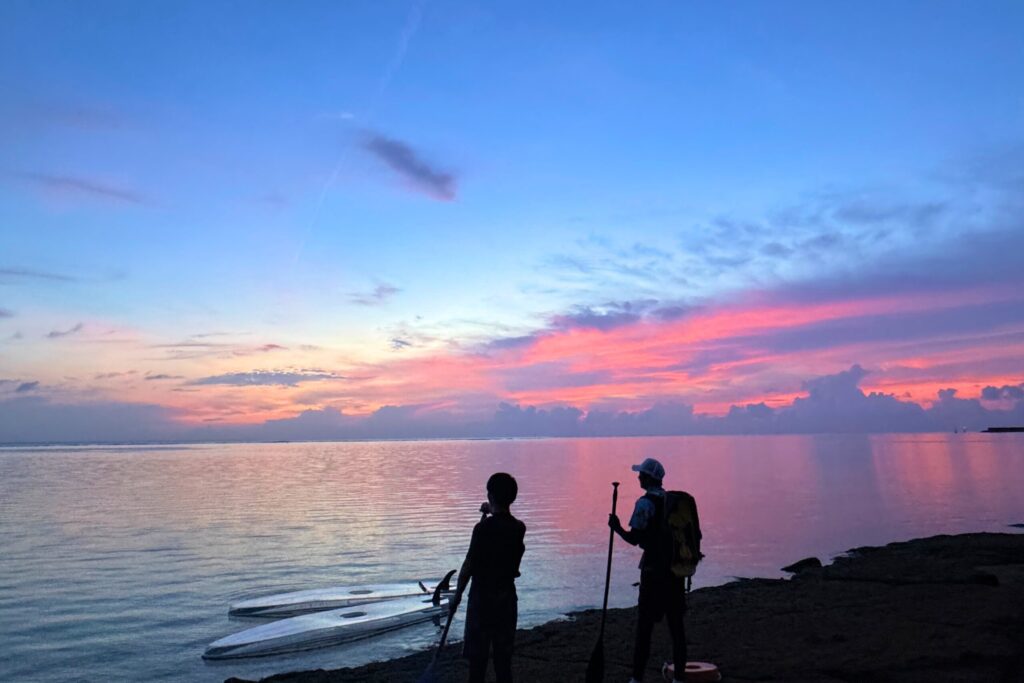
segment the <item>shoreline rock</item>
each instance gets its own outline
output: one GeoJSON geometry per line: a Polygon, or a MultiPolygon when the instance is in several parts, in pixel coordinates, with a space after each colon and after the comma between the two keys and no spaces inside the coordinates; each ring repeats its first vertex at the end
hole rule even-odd
{"type": "Polygon", "coordinates": [[[787,566],[783,567],[781,571],[789,573],[797,574],[808,570],[821,568],[823,566],[820,560],[816,557],[809,557],[787,566]]]}
{"type": "MultiPolygon", "coordinates": [[[[909,683],[968,681],[1024,682],[1024,534],[984,533],[934,537],[853,550],[824,567],[804,570],[787,579],[751,579],[693,591],[686,621],[690,659],[714,662],[721,669],[724,681],[780,680],[797,682],[894,681],[909,683]]],[[[597,637],[600,610],[592,610],[517,633],[514,669],[518,681],[543,683],[581,680],[597,637]]],[[[415,682],[426,667],[432,653],[426,652],[350,669],[308,671],[276,675],[262,680],[269,683],[415,682]]],[[[604,643],[607,681],[628,680],[636,608],[609,610],[604,643]]],[[[436,670],[442,682],[463,683],[468,675],[458,644],[445,647],[436,670]]],[[[658,671],[671,650],[665,625],[656,626],[647,682],[661,680],[658,671]]]]}

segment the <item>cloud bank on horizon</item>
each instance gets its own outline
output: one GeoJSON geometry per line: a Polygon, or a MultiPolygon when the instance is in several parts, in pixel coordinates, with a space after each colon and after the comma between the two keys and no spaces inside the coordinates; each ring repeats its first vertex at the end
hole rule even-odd
{"type": "Polygon", "coordinates": [[[185,439],[278,439],[920,431],[1024,424],[1024,124],[1015,95],[1024,85],[1024,48],[1014,30],[1024,11],[1010,5],[987,14],[906,4],[880,25],[870,8],[803,7],[797,23],[786,9],[755,9],[739,24],[726,8],[659,5],[641,16],[622,8],[589,5],[586,26],[569,7],[487,9],[350,7],[329,4],[262,8],[228,45],[203,28],[234,21],[229,4],[146,9],[128,22],[98,22],[96,34],[80,34],[75,4],[3,6],[0,19],[16,29],[0,49],[0,77],[15,86],[0,109],[0,139],[12,153],[0,179],[0,442],[185,439]],[[270,27],[282,27],[280,52],[262,50],[270,27]]]}
{"type": "MultiPolygon", "coordinates": [[[[293,417],[252,424],[186,425],[177,420],[174,411],[155,405],[95,402],[76,404],[58,404],[36,396],[10,398],[3,402],[4,410],[0,415],[0,431],[9,443],[116,441],[211,440],[321,440],[422,438],[561,437],[918,432],[971,430],[1024,424],[1024,382],[1016,386],[984,387],[981,398],[961,398],[955,389],[939,390],[937,400],[927,408],[882,392],[864,393],[859,384],[868,373],[857,364],[848,370],[804,382],[805,394],[778,408],[761,403],[733,406],[723,416],[695,413],[693,405],[669,400],[640,411],[584,410],[574,406],[559,406],[546,409],[501,402],[492,415],[469,418],[442,410],[424,410],[419,406],[384,406],[365,416],[347,415],[335,408],[307,409],[293,417]]],[[[16,394],[33,391],[38,383],[21,383],[12,391],[16,394]]]]}

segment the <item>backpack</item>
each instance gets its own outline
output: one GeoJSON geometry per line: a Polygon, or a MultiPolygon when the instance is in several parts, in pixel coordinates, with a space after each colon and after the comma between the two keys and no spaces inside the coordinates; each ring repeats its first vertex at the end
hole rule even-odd
{"type": "Polygon", "coordinates": [[[692,579],[699,563],[704,556],[700,548],[702,536],[695,499],[688,493],[681,491],[668,491],[665,496],[663,511],[660,496],[649,496],[662,516],[658,534],[662,552],[656,553],[661,561],[667,563],[673,576],[686,580],[686,591],[690,590],[692,579]]]}

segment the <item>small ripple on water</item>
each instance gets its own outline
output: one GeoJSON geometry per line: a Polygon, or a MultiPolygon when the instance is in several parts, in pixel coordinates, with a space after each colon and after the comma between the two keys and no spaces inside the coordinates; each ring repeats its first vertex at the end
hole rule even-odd
{"type": "MultiPolygon", "coordinates": [[[[608,481],[621,478],[638,458],[675,449],[684,455],[706,523],[710,560],[702,568],[702,586],[752,567],[771,566],[832,547],[841,536],[844,548],[924,534],[951,522],[966,528],[1017,514],[1024,475],[1006,455],[1008,440],[971,444],[970,457],[948,455],[942,439],[909,449],[895,442],[832,438],[820,455],[812,437],[757,440],[756,458],[747,443],[728,439],[641,439],[211,446],[198,450],[95,449],[70,453],[0,454],[0,536],[5,550],[0,562],[0,638],[8,658],[0,663],[0,680],[132,679],[221,681],[231,675],[254,678],[289,670],[353,665],[426,647],[437,639],[437,627],[418,627],[350,647],[210,667],[198,657],[209,641],[252,624],[227,619],[227,604],[247,597],[315,587],[438,577],[442,569],[461,562],[487,477],[495,470],[514,471],[521,484],[517,513],[530,527],[520,590],[520,624],[529,626],[600,602],[607,538],[608,481]],[[960,490],[942,480],[946,462],[969,482],[960,490]],[[789,520],[786,536],[765,525],[765,518],[789,520]],[[880,518],[863,521],[864,494],[880,518]],[[843,508],[850,487],[857,491],[856,507],[843,508]],[[769,494],[779,488],[800,494],[783,500],[769,494]],[[394,505],[396,491],[416,505],[394,505]]],[[[623,547],[613,570],[612,605],[633,601],[637,553],[623,547]]]]}

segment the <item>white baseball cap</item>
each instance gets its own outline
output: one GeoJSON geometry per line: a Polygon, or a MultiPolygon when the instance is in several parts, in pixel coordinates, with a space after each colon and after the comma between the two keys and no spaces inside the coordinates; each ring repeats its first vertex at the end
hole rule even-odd
{"type": "Polygon", "coordinates": [[[646,474],[652,478],[661,481],[665,478],[665,469],[659,461],[653,458],[647,458],[641,464],[631,466],[632,471],[646,474]]]}

